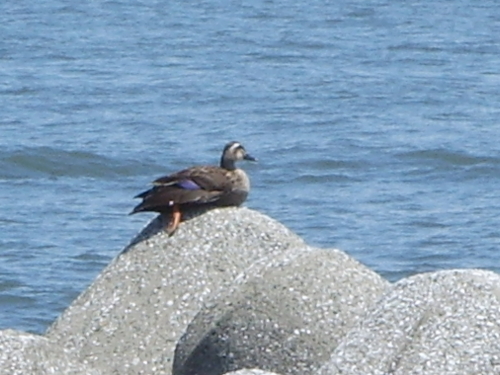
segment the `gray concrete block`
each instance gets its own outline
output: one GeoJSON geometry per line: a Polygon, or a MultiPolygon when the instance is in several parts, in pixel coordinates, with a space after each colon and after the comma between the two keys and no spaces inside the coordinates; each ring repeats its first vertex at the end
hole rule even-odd
{"type": "Polygon", "coordinates": [[[409,375],[414,374],[439,375],[500,374],[500,276],[492,272],[479,270],[453,270],[418,275],[399,281],[381,299],[374,310],[342,340],[327,364],[319,371],[318,375],[382,374],[409,375]]]}
{"type": "Polygon", "coordinates": [[[243,369],[236,371],[227,373],[224,375],[278,375],[278,374],[270,372],[257,369],[243,369]]]}
{"type": "Polygon", "coordinates": [[[266,216],[245,208],[226,208],[213,210],[182,223],[174,236],[169,237],[161,230],[166,224],[159,216],[133,241],[131,245],[106,268],[83,294],[79,296],[54,324],[48,330],[47,337],[57,341],[80,358],[100,368],[105,374],[170,374],[175,345],[189,323],[207,300],[221,288],[227,288],[236,276],[256,261],[266,256],[278,255],[298,246],[304,246],[303,241],[279,223],[266,216]]]}
{"type": "Polygon", "coordinates": [[[173,375],[219,375],[229,371],[254,367],[286,374],[305,374],[318,369],[329,357],[339,342],[354,324],[359,321],[390,284],[379,276],[339,250],[324,250],[301,246],[280,255],[269,256],[254,264],[226,291],[219,295],[196,316],[177,346],[173,371],[173,375]]]}
{"type": "Polygon", "coordinates": [[[61,345],[42,336],[11,330],[4,330],[0,332],[0,374],[7,375],[41,375],[56,374],[79,375],[98,375],[101,373],[78,361],[73,357],[64,351],[61,345]]]}

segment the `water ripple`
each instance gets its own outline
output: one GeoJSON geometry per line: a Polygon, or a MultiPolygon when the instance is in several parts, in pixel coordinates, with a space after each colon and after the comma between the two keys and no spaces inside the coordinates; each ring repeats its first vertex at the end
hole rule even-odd
{"type": "Polygon", "coordinates": [[[80,177],[103,178],[111,178],[131,176],[143,173],[148,174],[152,174],[162,168],[155,164],[126,159],[113,159],[105,156],[83,151],[70,151],[47,147],[32,147],[8,152],[0,152],[0,179],[19,179],[49,177],[80,177]]]}
{"type": "Polygon", "coordinates": [[[405,159],[416,162],[430,162],[439,163],[440,165],[461,166],[467,166],[488,163],[500,164],[500,158],[488,156],[489,157],[472,155],[464,152],[445,149],[427,149],[425,150],[412,151],[399,154],[399,157],[405,159]]]}
{"type": "Polygon", "coordinates": [[[500,176],[500,157],[494,156],[489,156],[475,155],[462,151],[458,151],[442,149],[429,149],[425,150],[413,151],[397,154],[397,159],[404,162],[407,175],[417,178],[424,176],[432,176],[437,179],[444,178],[450,178],[455,181],[460,181],[484,179],[498,179],[500,176]]]}

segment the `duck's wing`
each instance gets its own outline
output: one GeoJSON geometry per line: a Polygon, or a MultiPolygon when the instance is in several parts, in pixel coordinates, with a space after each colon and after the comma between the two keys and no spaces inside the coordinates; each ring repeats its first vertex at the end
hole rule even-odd
{"type": "Polygon", "coordinates": [[[226,190],[230,181],[226,170],[219,167],[211,166],[201,166],[199,167],[194,167],[180,171],[171,175],[159,178],[153,182],[153,185],[158,186],[176,186],[183,189],[188,190],[222,191],[226,190]]]}
{"type": "Polygon", "coordinates": [[[176,204],[182,205],[185,204],[193,205],[210,203],[218,200],[224,193],[227,188],[229,180],[225,172],[222,168],[214,167],[193,167],[168,176],[161,177],[153,182],[154,187],[136,196],[136,198],[142,198],[143,200],[139,205],[134,208],[133,212],[146,211],[163,211],[176,204]]]}

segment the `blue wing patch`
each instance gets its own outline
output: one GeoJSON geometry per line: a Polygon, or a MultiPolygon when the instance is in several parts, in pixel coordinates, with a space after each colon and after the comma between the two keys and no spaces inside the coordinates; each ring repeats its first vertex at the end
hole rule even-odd
{"type": "Polygon", "coordinates": [[[192,180],[182,180],[177,183],[177,185],[180,187],[187,190],[198,190],[202,188],[192,180]]]}

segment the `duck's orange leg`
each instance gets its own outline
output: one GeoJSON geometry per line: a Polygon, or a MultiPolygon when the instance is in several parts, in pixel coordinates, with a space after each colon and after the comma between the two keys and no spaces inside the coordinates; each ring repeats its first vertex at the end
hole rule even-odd
{"type": "Polygon", "coordinates": [[[181,212],[179,206],[180,205],[174,204],[172,210],[172,216],[170,221],[167,227],[166,228],[167,233],[169,236],[173,235],[173,234],[177,228],[181,220],[181,212]]]}

